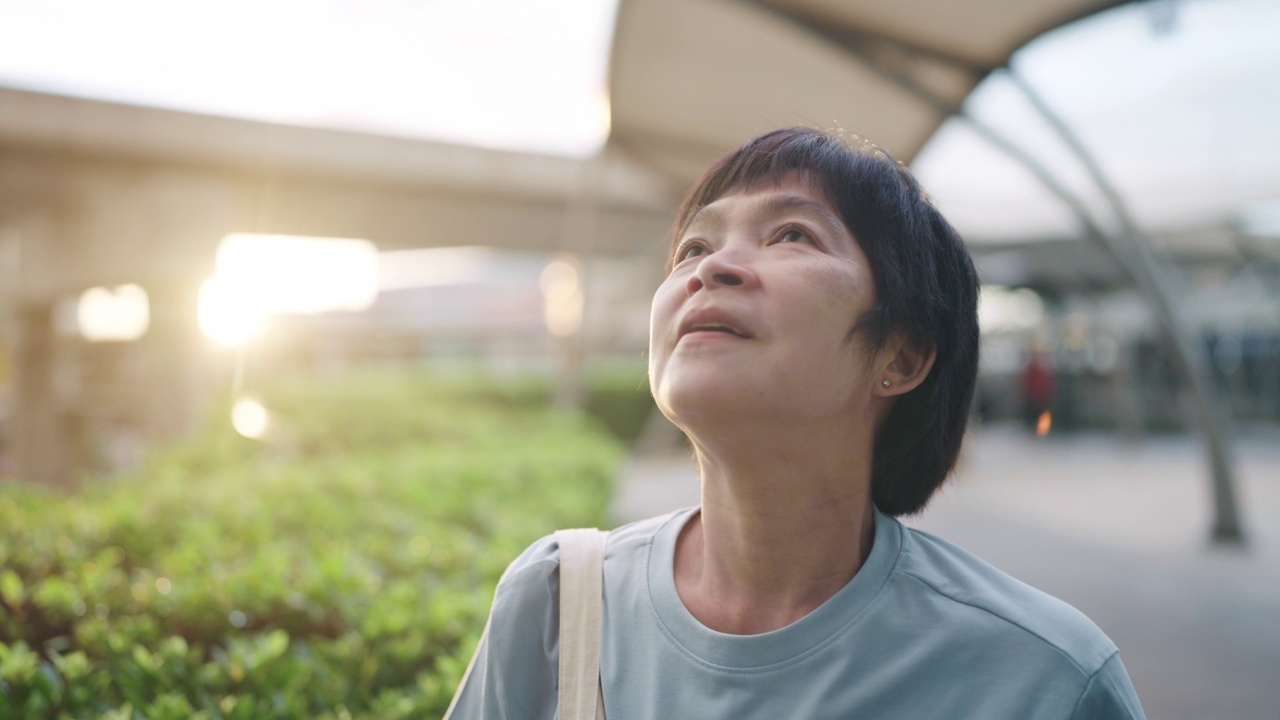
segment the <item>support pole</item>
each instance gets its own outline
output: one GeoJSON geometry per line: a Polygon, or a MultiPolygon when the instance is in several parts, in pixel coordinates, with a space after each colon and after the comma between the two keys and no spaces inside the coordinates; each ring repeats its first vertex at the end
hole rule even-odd
{"type": "Polygon", "coordinates": [[[596,252],[601,210],[601,187],[603,183],[606,158],[602,154],[583,162],[579,169],[577,184],[567,202],[561,230],[561,246],[570,256],[577,267],[578,295],[575,301],[581,304],[579,326],[559,339],[559,371],[553,403],[558,408],[569,410],[582,410],[586,403],[586,380],[585,363],[588,352],[587,302],[589,268],[596,252]]]}
{"type": "Polygon", "coordinates": [[[16,474],[20,480],[66,489],[71,488],[80,458],[71,425],[71,420],[57,391],[55,376],[56,340],[53,319],[55,302],[48,300],[43,302],[31,301],[18,304],[15,316],[15,409],[12,429],[15,448],[16,474]]]}
{"type": "Polygon", "coordinates": [[[1082,201],[1055,177],[1039,160],[963,110],[961,106],[935,93],[909,72],[911,63],[894,62],[887,64],[874,45],[890,45],[894,56],[945,64],[978,78],[977,69],[944,57],[928,56],[884,38],[869,38],[842,32],[774,5],[769,0],[738,0],[761,8],[804,32],[823,39],[935,111],[942,118],[954,117],[965,123],[992,146],[1023,166],[1052,194],[1060,199],[1137,285],[1155,312],[1162,333],[1174,353],[1177,369],[1192,392],[1192,411],[1208,450],[1214,513],[1211,542],[1240,545],[1244,540],[1235,493],[1233,463],[1226,436],[1226,420],[1194,341],[1195,335],[1185,324],[1175,306],[1177,294],[1176,267],[1161,264],[1141,235],[1121,199],[1082,143],[1035,92],[1010,71],[1011,76],[1034,106],[1084,164],[1120,222],[1123,234],[1117,238],[1102,230],[1082,201]]]}
{"type": "Polygon", "coordinates": [[[1205,442],[1209,457],[1214,508],[1214,522],[1211,533],[1212,542],[1240,544],[1245,539],[1239,516],[1235,488],[1233,459],[1230,453],[1228,415],[1213,387],[1209,370],[1196,346],[1194,329],[1187,326],[1184,315],[1175,308],[1175,298],[1185,297],[1175,267],[1158,256],[1144,240],[1126,204],[1081,140],[1024,78],[1010,68],[1008,76],[1031,105],[1059,136],[1083,166],[1105,198],[1121,228],[1120,236],[1099,235],[1115,258],[1135,281],[1150,303],[1167,341],[1173,352],[1178,369],[1191,391],[1192,412],[1205,442]]]}
{"type": "Polygon", "coordinates": [[[130,414],[141,419],[143,433],[149,447],[158,447],[171,442],[194,430],[203,416],[211,394],[200,347],[204,344],[196,323],[197,283],[183,278],[164,278],[145,282],[150,304],[150,326],[145,336],[137,341],[145,372],[143,383],[134,399],[136,405],[130,414]]]}

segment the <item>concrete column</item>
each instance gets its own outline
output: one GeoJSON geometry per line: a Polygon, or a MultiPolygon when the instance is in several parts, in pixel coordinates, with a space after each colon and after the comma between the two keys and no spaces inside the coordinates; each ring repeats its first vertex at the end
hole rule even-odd
{"type": "Polygon", "coordinates": [[[15,362],[14,414],[9,425],[14,448],[16,476],[22,480],[65,487],[71,487],[80,458],[71,417],[64,407],[56,389],[55,367],[56,339],[53,321],[54,302],[25,302],[16,306],[13,319],[14,358],[15,362]]]}
{"type": "Polygon", "coordinates": [[[144,284],[149,300],[150,324],[147,334],[138,341],[143,370],[134,396],[137,404],[130,415],[141,419],[147,446],[152,448],[176,440],[197,427],[207,409],[214,390],[206,343],[199,331],[196,318],[196,303],[198,288],[195,282],[155,281],[144,284]]]}
{"type": "Polygon", "coordinates": [[[561,235],[562,248],[575,257],[583,300],[582,325],[574,332],[559,339],[558,377],[553,403],[558,408],[580,410],[585,406],[586,397],[585,362],[591,332],[585,321],[587,315],[585,305],[591,299],[585,295],[589,284],[586,275],[596,254],[598,239],[601,202],[601,186],[604,163],[603,157],[598,156],[581,166],[577,187],[566,203],[561,235]]]}

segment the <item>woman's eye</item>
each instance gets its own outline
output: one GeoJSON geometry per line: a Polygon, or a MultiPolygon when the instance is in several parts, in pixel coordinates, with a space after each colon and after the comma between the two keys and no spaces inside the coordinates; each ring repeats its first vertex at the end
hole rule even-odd
{"type": "Polygon", "coordinates": [[[700,256],[706,253],[706,248],[700,244],[696,243],[689,243],[678,250],[676,257],[676,262],[692,257],[700,256]]]}
{"type": "Polygon", "coordinates": [[[779,237],[779,242],[783,243],[804,242],[811,242],[809,236],[804,232],[794,228],[786,231],[779,237]]]}

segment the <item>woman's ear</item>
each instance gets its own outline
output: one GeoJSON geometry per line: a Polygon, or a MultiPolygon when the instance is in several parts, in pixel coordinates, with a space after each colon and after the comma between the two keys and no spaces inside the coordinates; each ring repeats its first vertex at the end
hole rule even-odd
{"type": "Polygon", "coordinates": [[[879,356],[882,360],[878,377],[874,378],[876,385],[875,390],[877,395],[884,397],[892,397],[907,393],[919,386],[928,375],[936,359],[936,347],[932,344],[922,349],[902,332],[895,332],[882,349],[879,356]]]}

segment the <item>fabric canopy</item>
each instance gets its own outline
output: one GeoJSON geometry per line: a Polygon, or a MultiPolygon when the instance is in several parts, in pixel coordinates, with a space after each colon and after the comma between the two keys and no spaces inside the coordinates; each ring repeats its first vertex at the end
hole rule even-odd
{"type": "Polygon", "coordinates": [[[874,142],[907,163],[987,73],[1007,63],[1013,52],[1037,36],[1062,24],[1125,3],[1112,0],[782,0],[621,0],[611,70],[612,126],[610,143],[685,185],[716,157],[752,135],[780,126],[801,124],[844,129],[874,142]]]}

